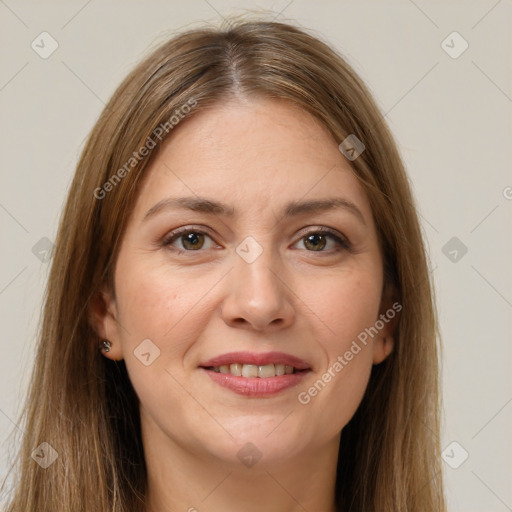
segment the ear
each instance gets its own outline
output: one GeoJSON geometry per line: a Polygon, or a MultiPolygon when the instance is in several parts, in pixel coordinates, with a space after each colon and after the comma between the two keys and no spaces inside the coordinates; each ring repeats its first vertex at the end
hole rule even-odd
{"type": "Polygon", "coordinates": [[[102,355],[112,360],[119,360],[123,359],[122,347],[120,341],[120,326],[117,320],[118,315],[116,302],[113,293],[109,291],[106,285],[98,291],[92,297],[89,309],[89,321],[93,329],[99,337],[98,341],[105,339],[111,342],[111,347],[109,352],[102,351],[102,355]]]}
{"type": "Polygon", "coordinates": [[[400,312],[402,309],[402,304],[396,299],[397,295],[394,285],[387,283],[384,286],[379,313],[374,325],[378,332],[374,339],[373,350],[373,364],[376,365],[381,363],[390,355],[393,350],[395,342],[395,334],[400,312]]]}

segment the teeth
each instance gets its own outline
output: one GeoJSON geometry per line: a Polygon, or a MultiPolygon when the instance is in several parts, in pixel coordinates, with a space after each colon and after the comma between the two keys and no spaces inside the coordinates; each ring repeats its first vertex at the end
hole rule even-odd
{"type": "Polygon", "coordinates": [[[230,368],[230,373],[233,375],[238,376],[242,376],[242,366],[244,365],[240,364],[236,363],[237,364],[231,364],[229,368],[230,368]]]}
{"type": "Polygon", "coordinates": [[[241,376],[251,378],[265,378],[294,373],[294,367],[292,366],[280,364],[256,365],[235,363],[230,365],[224,365],[210,368],[215,372],[234,375],[235,376],[241,376]]]}
{"type": "Polygon", "coordinates": [[[270,377],[274,377],[275,375],[275,366],[274,364],[270,364],[268,365],[258,366],[258,377],[263,378],[270,377]]]}
{"type": "Polygon", "coordinates": [[[248,365],[244,364],[243,366],[242,364],[242,376],[245,377],[251,377],[253,378],[258,376],[258,366],[254,365],[248,365]]]}

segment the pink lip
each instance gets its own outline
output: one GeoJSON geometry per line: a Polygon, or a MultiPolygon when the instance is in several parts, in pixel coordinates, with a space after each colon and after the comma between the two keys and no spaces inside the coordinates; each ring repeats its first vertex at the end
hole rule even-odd
{"type": "Polygon", "coordinates": [[[281,352],[268,352],[264,353],[244,352],[238,352],[227,353],[208,360],[200,364],[201,369],[206,372],[213,381],[239,394],[254,397],[259,397],[270,396],[298,384],[311,369],[307,363],[297,357],[281,352]],[[247,364],[259,366],[270,364],[281,364],[291,366],[300,371],[295,373],[272,377],[264,378],[252,378],[235,376],[230,374],[221,373],[208,369],[212,367],[218,367],[222,365],[229,365],[234,363],[247,364]]]}
{"type": "Polygon", "coordinates": [[[288,374],[273,377],[263,378],[255,377],[257,378],[240,377],[229,374],[219,373],[208,369],[202,368],[213,381],[241,395],[256,397],[262,397],[274,395],[281,391],[296,385],[300,382],[309,371],[305,370],[298,373],[288,374]]]}
{"type": "MultiPolygon", "coordinates": [[[[307,363],[294,356],[281,352],[277,352],[272,352],[261,353],[249,352],[231,352],[215,357],[200,364],[199,366],[204,368],[213,367],[217,367],[223,365],[228,365],[236,363],[256,365],[260,366],[270,364],[282,364],[292,366],[298,370],[306,370],[311,369],[307,363]]],[[[275,378],[281,379],[284,376],[280,376],[275,378]]]]}

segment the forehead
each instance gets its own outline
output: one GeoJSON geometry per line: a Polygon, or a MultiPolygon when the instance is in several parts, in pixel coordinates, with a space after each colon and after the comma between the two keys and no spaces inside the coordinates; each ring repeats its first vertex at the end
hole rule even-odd
{"type": "Polygon", "coordinates": [[[366,218],[371,218],[371,209],[365,193],[347,160],[338,149],[338,145],[330,133],[315,117],[287,101],[272,99],[237,99],[215,105],[199,112],[176,128],[165,142],[149,167],[136,206],[139,215],[159,201],[168,196],[194,196],[211,197],[234,207],[235,215],[252,212],[256,213],[267,206],[277,207],[291,201],[321,199],[334,196],[343,197],[356,204],[366,218]]]}

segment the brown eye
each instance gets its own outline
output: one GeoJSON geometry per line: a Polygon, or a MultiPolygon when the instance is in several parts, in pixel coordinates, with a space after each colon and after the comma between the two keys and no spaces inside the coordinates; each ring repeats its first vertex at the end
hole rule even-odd
{"type": "Polygon", "coordinates": [[[200,233],[192,232],[185,235],[181,235],[183,246],[186,249],[196,250],[201,248],[204,244],[204,234],[200,233]]]}
{"type": "Polygon", "coordinates": [[[321,234],[311,234],[304,237],[304,245],[309,249],[314,250],[312,251],[322,250],[325,248],[326,244],[325,236],[321,234]]]}
{"type": "Polygon", "coordinates": [[[163,240],[162,245],[170,249],[175,250],[179,253],[199,251],[202,249],[207,249],[211,248],[215,245],[209,235],[199,230],[194,230],[190,229],[177,231],[170,233],[167,238],[163,240]],[[211,242],[208,247],[207,243],[208,238],[211,242]]]}
{"type": "Polygon", "coordinates": [[[302,242],[307,251],[311,252],[326,253],[331,253],[343,250],[350,250],[350,243],[341,236],[324,228],[323,230],[311,231],[310,233],[306,233],[298,242],[302,242]],[[330,241],[334,242],[333,244],[328,242],[330,241]]]}

